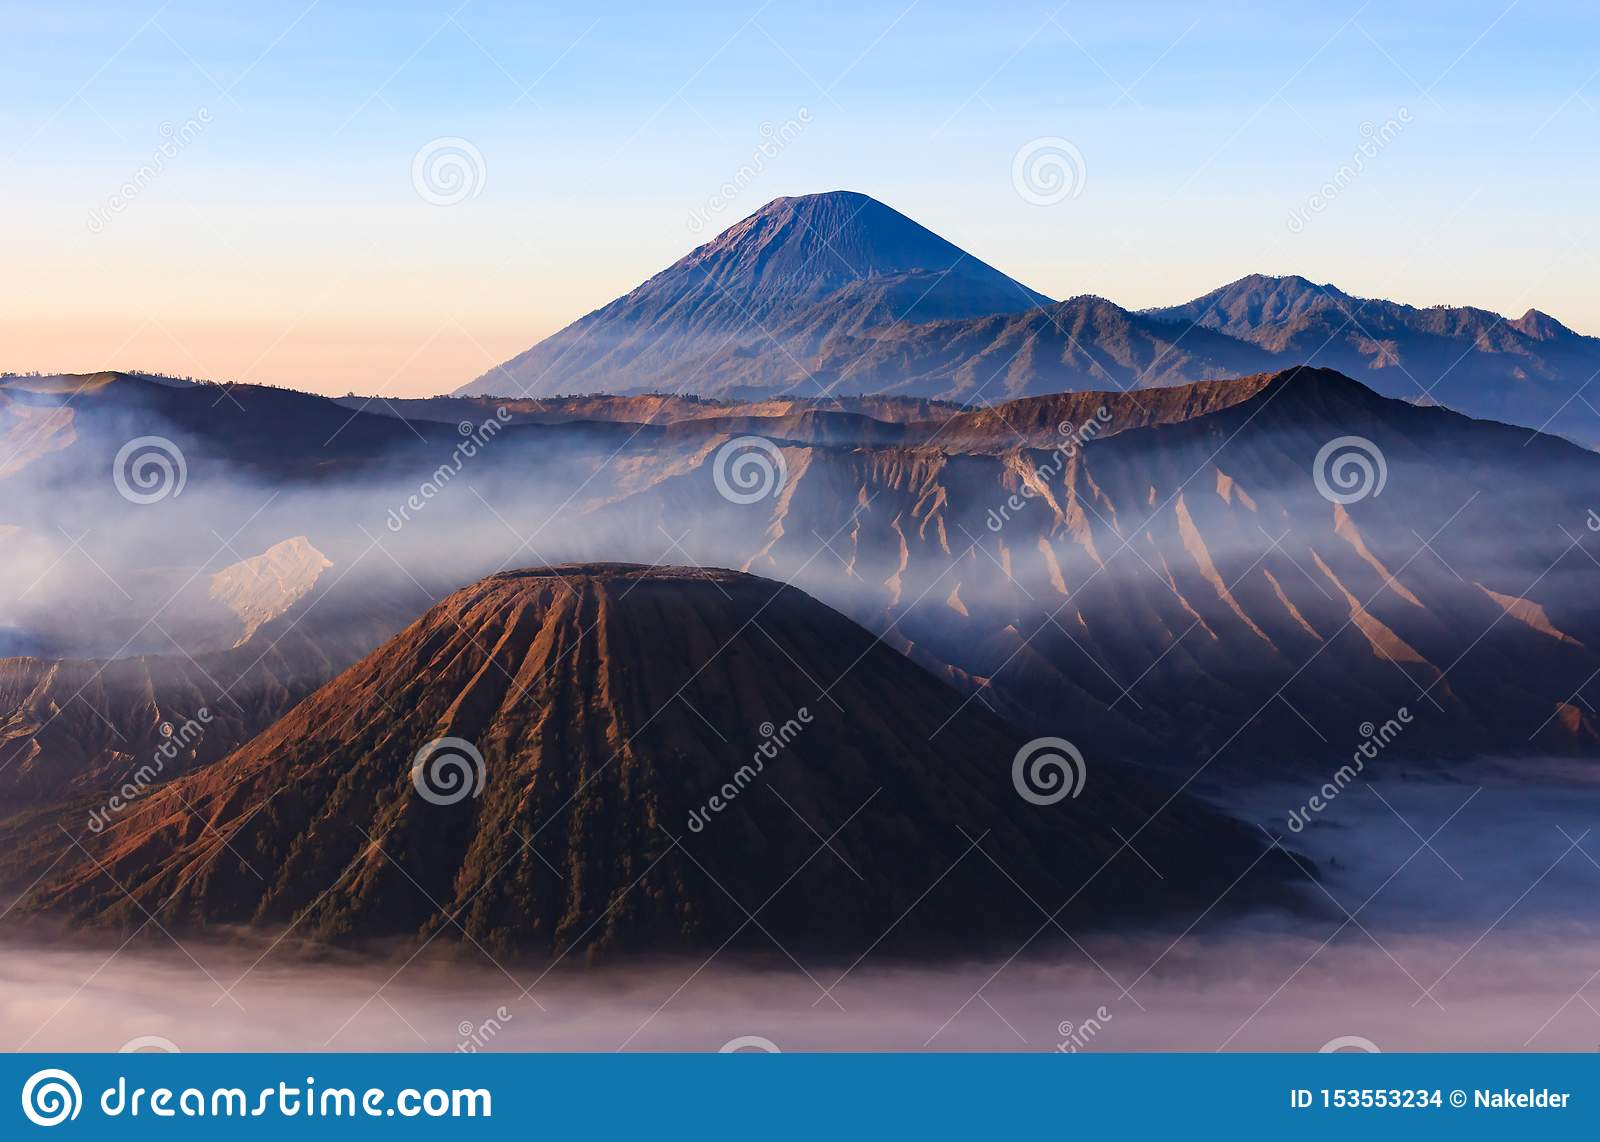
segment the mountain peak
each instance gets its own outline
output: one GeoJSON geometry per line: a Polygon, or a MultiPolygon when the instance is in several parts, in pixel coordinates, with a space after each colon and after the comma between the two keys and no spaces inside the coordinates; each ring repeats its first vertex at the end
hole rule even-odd
{"type": "Polygon", "coordinates": [[[1298,275],[1276,276],[1256,273],[1247,275],[1181,305],[1146,310],[1144,314],[1161,320],[1197,324],[1228,333],[1265,326],[1280,325],[1305,313],[1345,306],[1354,299],[1332,285],[1320,285],[1298,275]]]}
{"type": "Polygon", "coordinates": [[[1235,286],[1243,284],[1262,285],[1279,288],[1288,288],[1296,290],[1327,288],[1318,286],[1309,279],[1300,274],[1290,274],[1278,275],[1258,273],[1252,273],[1243,276],[1231,285],[1235,286]]]}
{"type": "Polygon", "coordinates": [[[911,273],[951,274],[957,272],[1004,287],[1016,302],[1011,309],[1050,303],[1048,298],[1028,290],[900,212],[864,193],[837,190],[775,199],[733,225],[665,272],[701,267],[724,283],[759,288],[773,285],[789,294],[833,289],[870,278],[911,273]]]}
{"type": "Polygon", "coordinates": [[[989,946],[1037,931],[1036,899],[1069,900],[1071,923],[1204,906],[1262,859],[1247,829],[1187,799],[1166,812],[1166,793],[1106,760],[1070,802],[1047,812],[1018,794],[1013,771],[1019,734],[859,626],[790,585],[729,571],[584,563],[499,574],[456,592],[231,757],[142,799],[98,840],[117,856],[118,884],[107,883],[98,857],[75,864],[33,898],[36,906],[115,926],[156,914],[191,927],[298,924],[301,936],[341,941],[431,935],[459,928],[476,944],[540,955],[572,950],[669,952],[767,941],[849,956],[892,930],[899,951],[989,946]],[[1161,879],[1117,846],[1120,829],[1169,870],[1161,879]],[[976,836],[987,837],[993,863],[960,859],[976,836]],[[758,933],[739,901],[767,900],[758,933]],[[834,834],[820,856],[811,820],[834,834]],[[852,682],[820,693],[812,678],[852,682]]]}
{"type": "Polygon", "coordinates": [[[746,392],[748,360],[767,355],[783,375],[752,387],[783,388],[816,381],[799,364],[826,341],[910,322],[981,317],[1026,311],[1052,302],[885,204],[860,192],[838,190],[772,200],[622,297],[593,312],[459,391],[461,395],[553,396],[589,392],[623,393],[668,388],[704,396],[746,392]]]}
{"type": "Polygon", "coordinates": [[[757,214],[786,210],[816,210],[829,209],[839,206],[854,211],[870,206],[899,214],[878,200],[862,192],[842,189],[800,195],[781,196],[771,200],[758,210],[757,214]]]}
{"type": "Polygon", "coordinates": [[[324,571],[334,564],[303,535],[276,543],[260,554],[239,561],[214,574],[210,581],[209,598],[227,608],[244,624],[235,646],[242,645],[265,623],[285,612],[312,590],[324,571]]]}
{"type": "Polygon", "coordinates": [[[1206,296],[1235,297],[1251,294],[1269,296],[1291,300],[1309,297],[1319,297],[1344,299],[1349,296],[1331,284],[1318,284],[1298,274],[1276,275],[1252,273],[1222,287],[1206,296]]]}
{"type": "Polygon", "coordinates": [[[1527,336],[1538,341],[1548,341],[1575,335],[1572,330],[1552,316],[1534,308],[1529,308],[1522,317],[1505,322],[1510,326],[1527,336]]]}

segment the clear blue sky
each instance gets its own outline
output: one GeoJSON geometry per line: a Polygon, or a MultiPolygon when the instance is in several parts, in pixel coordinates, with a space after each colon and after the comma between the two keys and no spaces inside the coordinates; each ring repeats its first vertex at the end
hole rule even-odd
{"type": "Polygon", "coordinates": [[[1133,307],[1176,302],[1249,272],[1296,272],[1364,296],[1477,305],[1515,314],[1537,305],[1584,332],[1600,334],[1595,196],[1600,118],[1600,11],[1580,4],[1067,4],[914,2],[661,4],[309,3],[243,6],[128,0],[113,4],[4,4],[0,241],[6,263],[0,293],[0,369],[155,368],[334,391],[433,392],[454,387],[633,285],[771,197],[844,187],[873,194],[1034,287],[1059,298],[1092,291],[1133,307]],[[1038,137],[1063,137],[1084,157],[1082,193],[1050,206],[1029,204],[1013,188],[1013,156],[1038,137]],[[483,164],[468,173],[477,194],[448,207],[428,203],[412,186],[416,152],[441,136],[469,140],[483,164]],[[698,234],[687,224],[755,154],[763,130],[801,115],[810,120],[698,234]],[[209,119],[121,209],[107,205],[170,135],[203,109],[209,119]],[[1410,118],[1319,211],[1307,206],[1380,124],[1410,118]]]}

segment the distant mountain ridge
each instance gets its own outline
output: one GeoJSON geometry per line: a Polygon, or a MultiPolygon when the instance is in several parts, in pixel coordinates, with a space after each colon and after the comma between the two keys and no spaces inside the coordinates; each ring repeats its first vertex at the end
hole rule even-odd
{"type": "Polygon", "coordinates": [[[595,513],[593,526],[606,534],[640,534],[662,517],[690,534],[684,545],[697,562],[714,562],[799,581],[926,665],[943,664],[955,685],[982,693],[1004,717],[1044,734],[1064,718],[1080,735],[1126,755],[1203,762],[1226,747],[1233,765],[1322,756],[1339,747],[1307,726],[1358,726],[1373,709],[1427,708],[1407,734],[1407,757],[1459,757],[1485,753],[1590,754],[1600,734],[1581,697],[1600,670],[1600,612],[1592,604],[1591,563],[1573,537],[1588,504],[1600,497],[1600,458],[1567,442],[1392,399],[1328,370],[1301,370],[1147,393],[1038,398],[952,418],[931,442],[893,447],[787,445],[784,493],[757,516],[697,490],[712,485],[711,463],[673,474],[595,513]],[[1344,436],[1366,439],[1386,460],[1385,490],[1345,507],[1318,493],[1318,452],[1344,436]],[[1089,402],[1104,406],[1108,422],[1079,448],[1050,423],[1100,423],[1089,402]],[[1024,436],[1029,447],[998,447],[1024,436]]]}
{"type": "Polygon", "coordinates": [[[620,299],[586,316],[459,390],[460,394],[538,398],[596,393],[675,393],[731,399],[877,395],[987,403],[1065,391],[1149,388],[1273,371],[1304,364],[1336,369],[1390,396],[1562,434],[1591,447],[1600,445],[1600,417],[1580,396],[1600,371],[1600,339],[1581,335],[1535,308],[1514,319],[1473,307],[1420,307],[1355,296],[1298,276],[1249,275],[1186,303],[1134,312],[1093,295],[1052,302],[868,196],[841,191],[773,201],[620,299]]]}
{"type": "MultiPolygon", "coordinates": [[[[790,578],[1012,722],[1046,734],[1064,711],[1078,740],[1158,762],[1206,756],[1224,742],[1269,764],[1326,756],[1339,741],[1316,735],[1273,691],[1297,679],[1291,699],[1319,725],[1358,724],[1373,711],[1418,702],[1449,711],[1407,730],[1408,757],[1595,753],[1600,731],[1587,706],[1600,673],[1600,623],[1585,579],[1588,511],[1600,500],[1600,457],[1562,440],[1384,397],[1330,370],[1303,369],[1129,392],[1063,393],[959,411],[898,398],[733,405],[620,397],[514,403],[518,416],[567,418],[563,423],[509,423],[435,506],[398,524],[390,513],[432,475],[458,427],[490,416],[487,398],[439,398],[379,415],[330,400],[257,388],[164,390],[183,433],[149,408],[145,381],[105,377],[73,402],[75,440],[0,482],[7,491],[48,475],[46,496],[10,495],[14,525],[48,539],[47,521],[16,509],[36,503],[69,538],[123,503],[102,475],[121,431],[172,433],[190,454],[191,489],[217,489],[247,472],[273,481],[252,548],[304,533],[341,568],[373,560],[344,580],[346,591],[368,591],[376,571],[398,574],[414,609],[518,556],[525,536],[546,561],[663,558],[790,578]],[[1370,440],[1389,467],[1384,493],[1345,508],[1317,493],[1318,455],[1330,442],[1349,435],[1370,440]],[[761,436],[784,458],[782,492],[749,505],[731,502],[717,484],[734,440],[761,436]],[[231,444],[250,422],[273,425],[273,462],[231,444]],[[332,466],[306,462],[329,439],[344,447],[332,466]]],[[[238,526],[236,506],[190,494],[163,504],[161,541],[146,553],[94,547],[102,566],[169,564],[185,533],[203,542],[238,526]]],[[[63,616],[105,632],[142,617],[117,594],[21,613],[20,632],[36,642],[63,616]]],[[[40,647],[39,658],[89,657],[40,647]]]]}
{"type": "Polygon", "coordinates": [[[1579,335],[1549,315],[1532,308],[1514,320],[1477,307],[1436,306],[1421,308],[1385,300],[1353,297],[1331,285],[1318,285],[1303,278],[1250,275],[1181,306],[1145,311],[1145,316],[1166,322],[1209,329],[1246,342],[1282,358],[1334,368],[1399,399],[1446,404],[1476,416],[1560,431],[1593,445],[1600,436],[1600,418],[1577,397],[1600,369],[1600,339],[1579,335]]]}
{"type": "Polygon", "coordinates": [[[725,384],[690,387],[694,371],[726,352],[760,354],[776,339],[819,344],[835,333],[850,333],[900,319],[960,318],[1032,308],[1050,301],[892,209],[864,195],[841,191],[773,201],[622,297],[588,315],[460,390],[461,395],[558,396],[598,391],[633,392],[663,386],[709,395],[742,394],[739,370],[723,370],[725,384]]]}

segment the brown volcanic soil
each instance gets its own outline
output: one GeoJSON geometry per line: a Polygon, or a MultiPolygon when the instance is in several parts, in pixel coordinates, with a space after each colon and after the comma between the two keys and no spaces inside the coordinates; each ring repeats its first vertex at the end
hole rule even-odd
{"type": "Polygon", "coordinates": [[[480,423],[502,409],[510,424],[563,424],[581,421],[601,421],[662,425],[736,417],[768,419],[794,419],[806,414],[842,414],[892,424],[939,420],[962,411],[961,405],[919,398],[888,396],[789,397],[743,402],[661,393],[626,396],[600,394],[545,398],[508,398],[489,396],[447,396],[423,398],[335,398],[334,402],[344,407],[415,421],[435,421],[455,425],[462,421],[480,423]]]}
{"type": "Polygon", "coordinates": [[[1074,391],[1019,399],[960,413],[937,421],[907,425],[906,443],[935,444],[945,451],[1002,451],[1020,446],[1051,449],[1103,438],[1130,429],[1183,422],[1228,408],[1254,397],[1274,379],[1274,374],[1260,374],[1231,380],[1199,382],[1138,391],[1074,391]]]}
{"type": "Polygon", "coordinates": [[[1012,760],[1022,736],[838,614],[795,589],[738,572],[584,565],[502,573],[456,593],[229,758],[151,795],[90,845],[107,871],[84,858],[32,895],[27,906],[97,925],[139,925],[148,909],[170,928],[201,929],[240,923],[322,940],[469,935],[489,949],[532,953],[672,951],[723,945],[770,951],[772,942],[852,957],[882,938],[880,950],[919,954],[1021,942],[1060,907],[1067,926],[1173,911],[1186,920],[1210,906],[1261,853],[1245,827],[1119,771],[1110,758],[1090,757],[1083,795],[1044,807],[1022,799],[1012,782],[1012,760]],[[475,742],[485,761],[482,793],[443,806],[422,797],[412,778],[413,757],[424,743],[447,735],[475,742]],[[811,720],[697,833],[688,819],[752,760],[768,726],[798,720],[804,708],[811,720]],[[1119,844],[1131,836],[1162,878],[1119,844]]]}
{"type": "Polygon", "coordinates": [[[113,660],[0,658],[0,853],[0,896],[25,889],[57,864],[65,841],[61,829],[80,836],[107,810],[110,797],[128,786],[158,786],[214,763],[257,735],[309,694],[399,629],[422,607],[369,581],[359,584],[366,608],[350,606],[355,589],[309,598],[263,626],[237,648],[194,654],[138,655],[113,660]]]}
{"type": "MultiPolygon", "coordinates": [[[[935,445],[946,451],[1001,451],[1023,445],[1053,449],[1066,441],[1063,424],[1076,430],[1097,422],[1099,427],[1088,438],[1099,438],[1133,428],[1178,422],[1211,413],[1248,399],[1270,383],[1272,373],[1229,380],[1205,381],[1137,391],[1066,391],[970,409],[955,404],[908,397],[850,397],[739,402],[663,395],[508,399],[493,397],[449,397],[386,400],[370,410],[417,421],[482,423],[503,409],[510,423],[569,424],[585,421],[665,426],[665,431],[645,437],[650,444],[688,442],[714,435],[758,434],[774,440],[819,444],[894,445],[935,445]]],[[[336,403],[355,409],[371,403],[365,398],[343,398],[336,403]]]]}

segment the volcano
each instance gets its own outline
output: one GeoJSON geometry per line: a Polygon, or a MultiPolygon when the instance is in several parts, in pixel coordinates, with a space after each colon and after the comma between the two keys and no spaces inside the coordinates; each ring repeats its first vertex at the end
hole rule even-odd
{"type": "Polygon", "coordinates": [[[1272,866],[1246,827],[1120,769],[1111,757],[1072,758],[1066,743],[1024,743],[1008,725],[826,606],[794,588],[738,572],[600,564],[502,572],[454,594],[227,759],[146,795],[87,845],[93,850],[32,894],[26,906],[94,925],[138,926],[149,916],[189,931],[240,925],[321,941],[468,939],[489,950],[536,955],[647,953],[713,948],[814,950],[852,958],[868,949],[918,954],[1011,945],[1051,926],[1050,913],[1068,928],[1171,913],[1186,918],[1264,887],[1244,871],[1272,866]]]}
{"type": "Polygon", "coordinates": [[[787,380],[794,365],[779,347],[807,356],[835,338],[898,323],[977,317],[1032,309],[1051,302],[890,207],[861,193],[837,191],[773,201],[622,297],[584,317],[460,390],[463,395],[541,397],[601,391],[609,393],[687,391],[702,395],[741,396],[775,388],[780,374],[787,380]]]}
{"type": "Polygon", "coordinates": [[[1559,434],[1592,449],[1600,445],[1594,410],[1578,396],[1600,370],[1600,338],[1584,336],[1535,308],[1514,319],[1472,306],[1425,307],[1359,296],[1302,277],[1251,274],[1184,303],[1134,312],[1090,294],[1054,303],[875,199],[850,191],[774,200],[635,289],[460,389],[461,397],[544,398],[592,394],[684,394],[721,400],[828,399],[844,396],[949,401],[975,406],[1071,391],[1141,390],[1313,366],[1336,369],[1387,396],[1559,434]]]}

